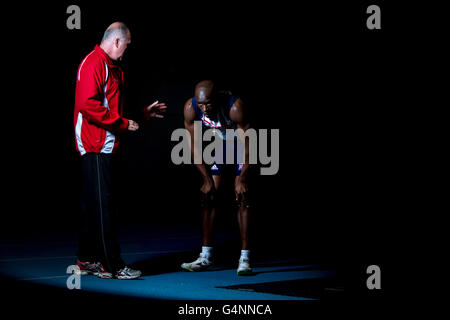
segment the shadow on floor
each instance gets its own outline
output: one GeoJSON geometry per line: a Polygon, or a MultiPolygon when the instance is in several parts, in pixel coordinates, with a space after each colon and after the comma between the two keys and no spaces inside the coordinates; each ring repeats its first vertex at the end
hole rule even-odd
{"type": "MultiPolygon", "coordinates": [[[[191,262],[198,258],[200,250],[191,250],[181,252],[165,254],[151,257],[132,263],[130,267],[141,270],[144,276],[154,275],[182,271],[181,266],[182,262],[191,262]]],[[[307,265],[307,260],[302,260],[297,257],[277,257],[272,254],[263,255],[259,252],[252,261],[252,266],[260,268],[271,267],[286,267],[291,266],[294,268],[255,272],[254,275],[265,273],[313,270],[323,269],[327,266],[317,265],[307,265]],[[305,265],[304,267],[298,265],[305,265]]],[[[214,265],[210,271],[237,269],[240,251],[238,246],[234,241],[214,246],[214,265]]]]}
{"type": "Polygon", "coordinates": [[[323,279],[304,279],[296,280],[278,281],[265,283],[249,284],[242,284],[230,286],[217,287],[227,289],[236,290],[256,292],[276,294],[288,296],[304,297],[322,300],[326,300],[330,299],[336,302],[337,299],[342,300],[345,296],[345,285],[343,279],[339,278],[325,278],[323,279]]]}

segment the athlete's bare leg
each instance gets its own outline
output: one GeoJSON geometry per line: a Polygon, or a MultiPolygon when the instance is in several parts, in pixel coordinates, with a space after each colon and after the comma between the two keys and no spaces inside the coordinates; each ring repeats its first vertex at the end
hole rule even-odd
{"type": "MultiPolygon", "coordinates": [[[[242,250],[249,250],[249,207],[247,202],[247,198],[245,194],[241,194],[243,195],[239,195],[239,198],[237,202],[238,204],[238,213],[237,211],[238,220],[240,231],[241,238],[242,250]]],[[[236,177],[236,180],[240,178],[236,177]]]]}
{"type": "MultiPolygon", "coordinates": [[[[215,200],[216,194],[212,194],[208,199],[204,199],[207,201],[203,201],[202,214],[202,246],[212,247],[215,215],[216,213],[215,200]]],[[[217,191],[221,183],[221,176],[214,175],[213,178],[215,189],[217,191]]]]}

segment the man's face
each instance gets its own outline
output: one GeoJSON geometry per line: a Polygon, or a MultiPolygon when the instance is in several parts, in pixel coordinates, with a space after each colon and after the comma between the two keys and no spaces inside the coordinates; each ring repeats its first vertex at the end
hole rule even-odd
{"type": "Polygon", "coordinates": [[[131,42],[131,36],[129,32],[126,38],[124,39],[118,38],[115,40],[114,47],[114,60],[118,60],[121,61],[127,48],[128,44],[132,43],[131,42]]]}
{"type": "Polygon", "coordinates": [[[213,100],[212,95],[207,93],[204,91],[200,90],[197,97],[196,96],[198,106],[202,112],[203,113],[207,116],[211,116],[215,106],[213,100]]]}

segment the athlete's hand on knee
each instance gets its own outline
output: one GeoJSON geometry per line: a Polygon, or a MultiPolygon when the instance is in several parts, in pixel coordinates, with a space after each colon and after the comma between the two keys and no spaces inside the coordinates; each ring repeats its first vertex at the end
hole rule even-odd
{"type": "Polygon", "coordinates": [[[240,178],[236,180],[235,185],[235,190],[236,200],[239,201],[239,197],[247,193],[248,191],[248,186],[246,181],[245,180],[245,179],[240,178]]]}
{"type": "Polygon", "coordinates": [[[213,182],[212,178],[207,178],[209,179],[205,179],[201,188],[201,192],[206,195],[213,194],[215,191],[214,180],[213,182]]]}
{"type": "Polygon", "coordinates": [[[138,123],[132,120],[129,120],[128,125],[128,130],[131,131],[136,131],[140,128],[139,127],[138,123]]]}

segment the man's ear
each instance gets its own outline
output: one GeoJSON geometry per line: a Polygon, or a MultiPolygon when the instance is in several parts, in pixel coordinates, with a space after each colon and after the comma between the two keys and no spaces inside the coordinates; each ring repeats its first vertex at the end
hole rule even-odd
{"type": "Polygon", "coordinates": [[[120,40],[121,39],[117,38],[115,39],[115,43],[114,43],[117,49],[118,47],[119,49],[120,40]]]}

